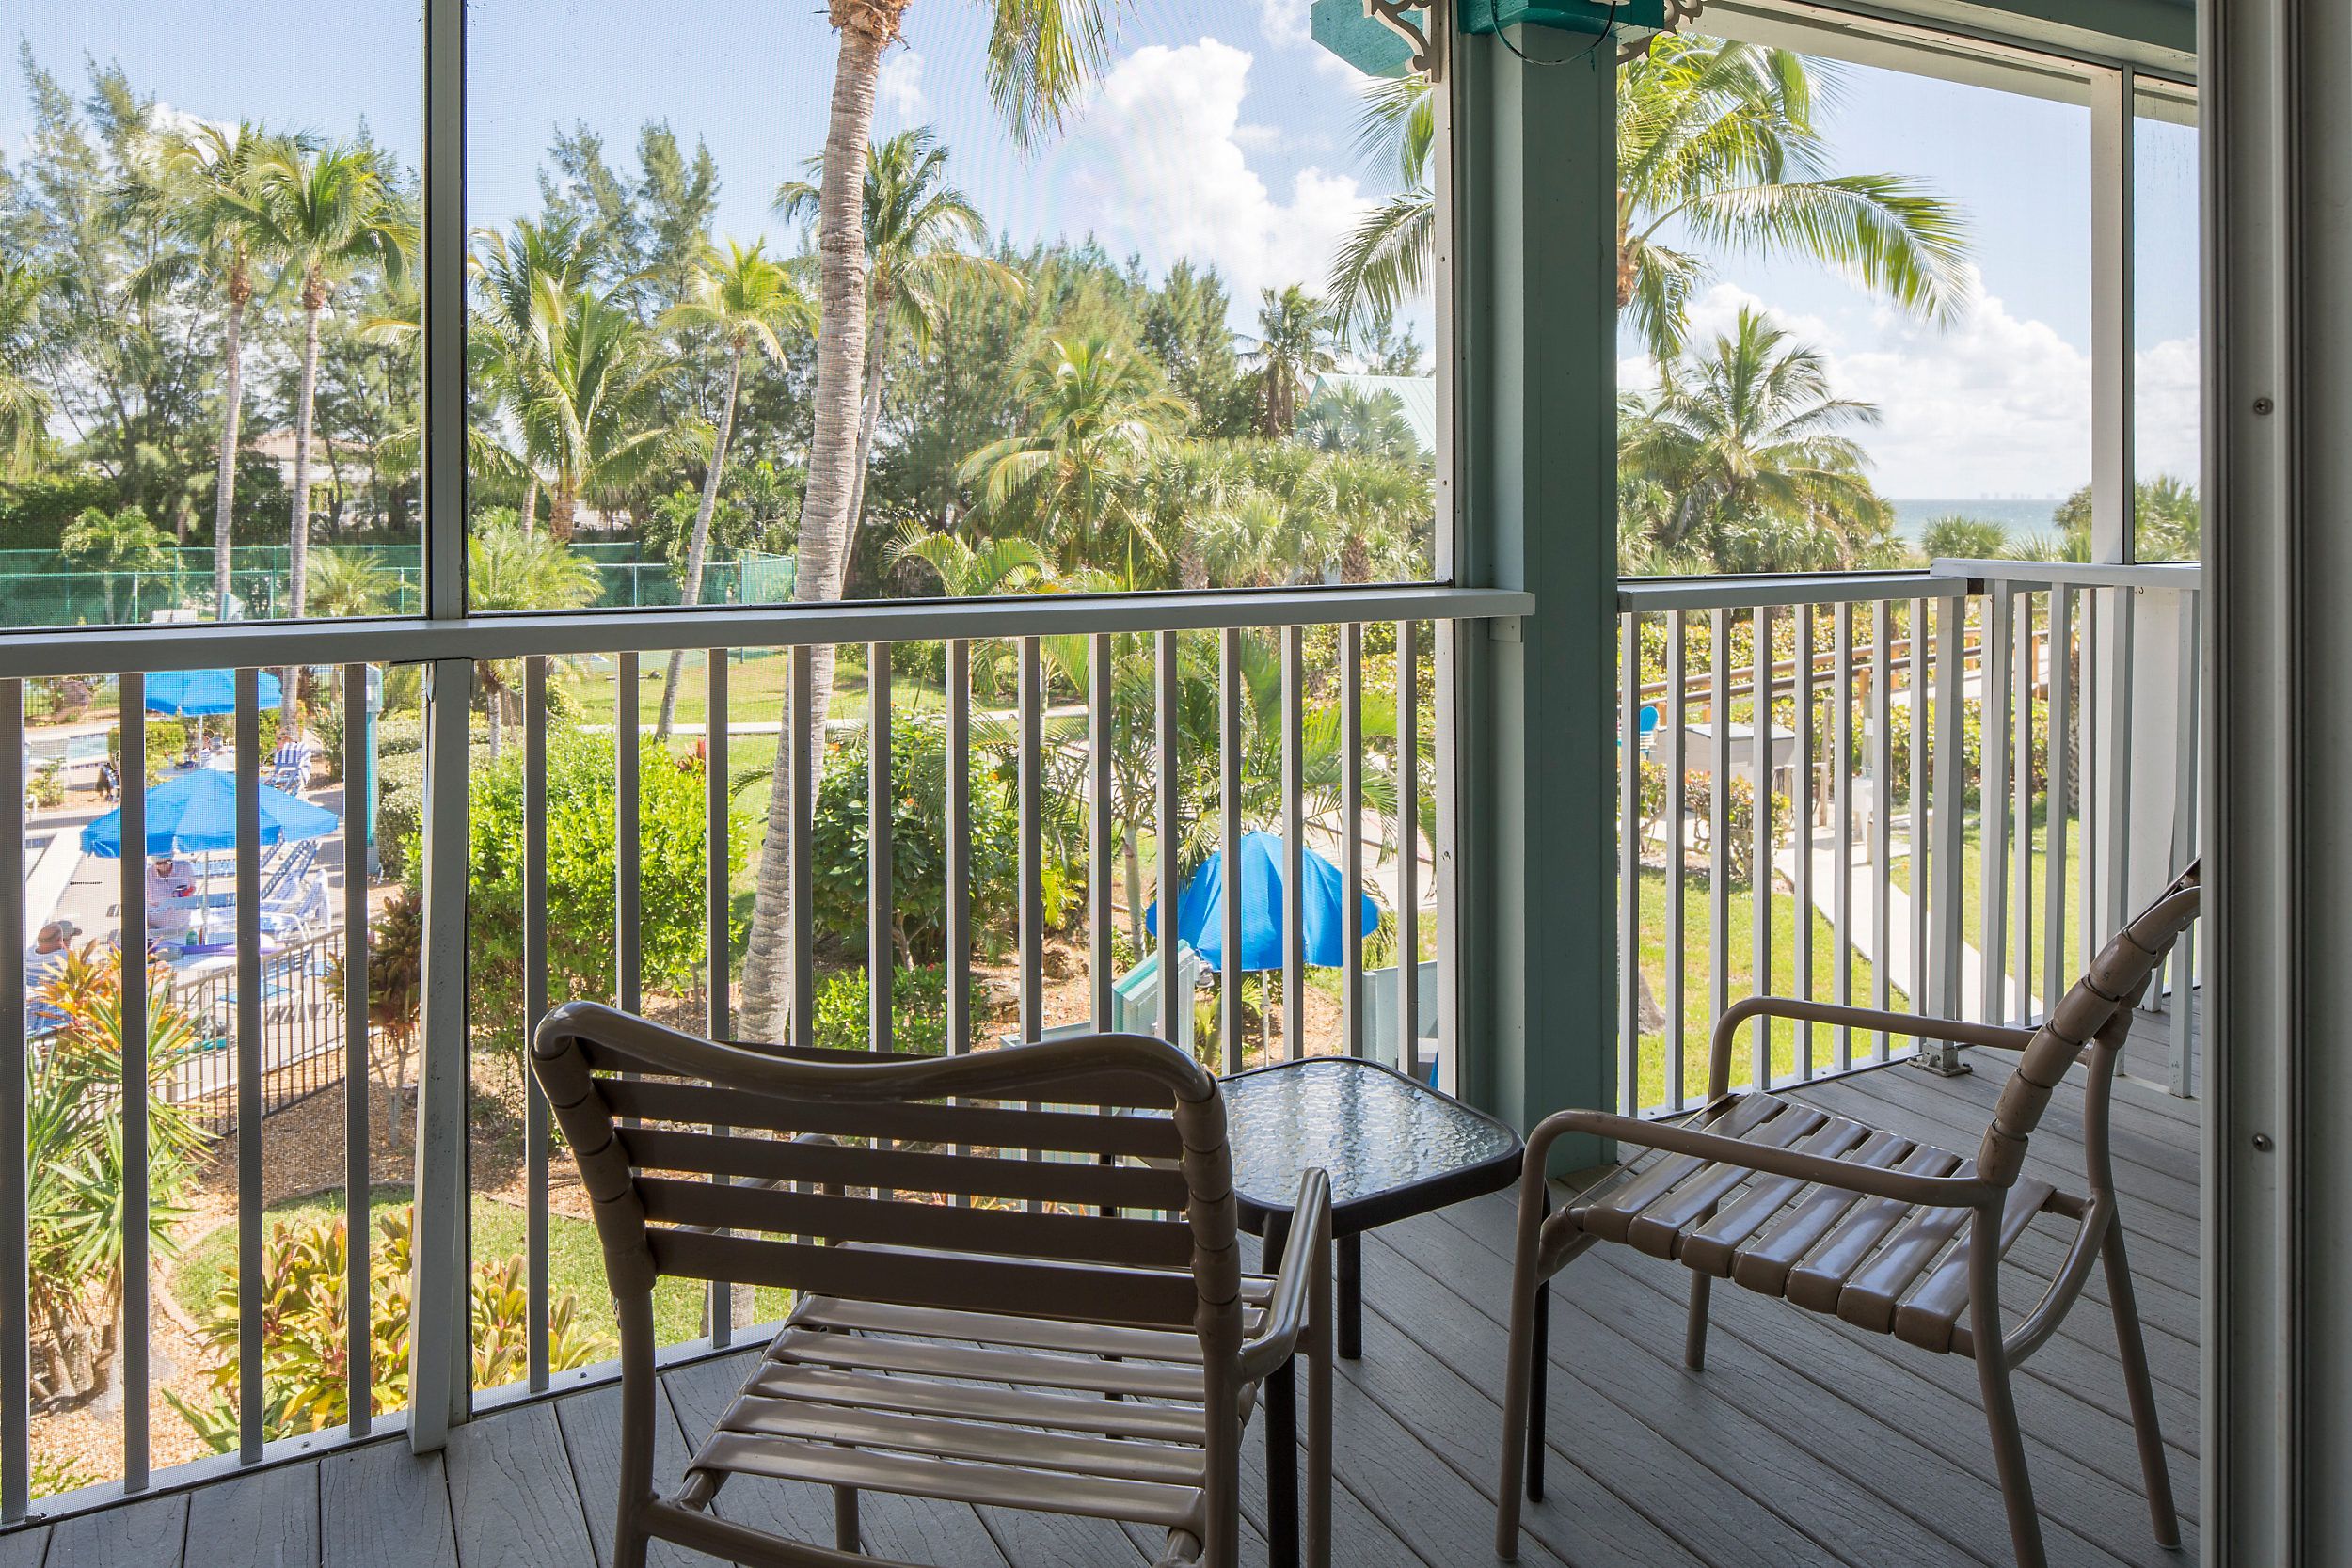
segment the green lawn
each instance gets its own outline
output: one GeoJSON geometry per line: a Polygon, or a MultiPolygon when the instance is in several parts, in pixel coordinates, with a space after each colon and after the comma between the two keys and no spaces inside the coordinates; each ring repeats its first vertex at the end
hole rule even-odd
{"type": "MultiPolygon", "coordinates": [[[[780,655],[736,660],[728,668],[729,713],[734,721],[774,721],[782,716],[788,689],[789,660],[780,655]]],[[[571,671],[554,679],[583,723],[609,725],[613,721],[616,685],[611,666],[571,671]]],[[[843,648],[836,669],[830,714],[836,719],[864,718],[866,699],[866,675],[864,648],[843,648]]],[[[676,718],[678,723],[700,726],[707,717],[707,688],[701,653],[690,652],[682,674],[676,718]]],[[[895,712],[938,711],[945,703],[941,687],[902,673],[892,687],[895,712]]],[[[656,655],[641,658],[640,713],[648,727],[658,718],[667,657],[656,655]]]]}
{"type": "MultiPolygon", "coordinates": [[[[1684,875],[1684,989],[1682,1047],[1685,1095],[1696,1097],[1705,1091],[1712,1027],[1717,1011],[1711,992],[1710,906],[1706,874],[1694,872],[1684,875]]],[[[1792,894],[1775,891],[1771,899],[1772,941],[1770,986],[1757,986],[1754,959],[1755,908],[1752,890],[1743,883],[1730,887],[1727,950],[1728,998],[1734,1002],[1761,990],[1786,996],[1799,993],[1795,949],[1797,907],[1792,894]]],[[[1640,964],[1659,1006],[1667,1007],[1666,979],[1669,933],[1666,872],[1645,867],[1640,877],[1640,964]]],[[[1670,1042],[1663,1032],[1643,1034],[1636,1053],[1638,1106],[1654,1107],[1666,1102],[1670,1042]]],[[[1812,913],[1811,995],[1820,1001],[1836,998],[1836,950],[1831,923],[1817,911],[1812,913]]],[[[1794,1073],[1797,1062],[1799,1024],[1777,1020],[1772,1027],[1774,1076],[1794,1073]]],[[[1817,1069],[1836,1065],[1836,1031],[1818,1027],[1812,1031],[1812,1056],[1817,1069]]],[[[1874,971],[1857,955],[1852,959],[1851,995],[1856,1006],[1870,1004],[1874,971]]],[[[1736,1048],[1732,1067],[1735,1083],[1749,1075],[1754,1026],[1736,1048]]],[[[1875,1047],[1874,1037],[1858,1034],[1851,1040],[1853,1056],[1859,1060],[1875,1047]]],[[[1908,1006],[1908,997],[1894,990],[1889,1005],[1899,1009],[1908,1006]]]]}
{"type": "MultiPolygon", "coordinates": [[[[2011,917],[2009,944],[2013,954],[2017,917],[2021,906],[2030,911],[2033,980],[2037,996],[2042,982],[2043,927],[2049,863],[2046,807],[2037,802],[2031,817],[2032,853],[2032,887],[2024,891],[2015,886],[2015,844],[2008,844],[2008,900],[2011,917]]],[[[2084,960],[2081,945],[2081,909],[2082,833],[2080,821],[2071,817],[2066,819],[2064,966],[2069,982],[2081,972],[2084,960]]],[[[1963,889],[1963,938],[1969,945],[1979,945],[1981,937],[1983,903],[1983,850],[1981,816],[1973,813],[1965,818],[1963,889]]],[[[1895,884],[1908,894],[1911,887],[1911,862],[1907,854],[1894,861],[1890,871],[1895,884]]]]}
{"type": "MultiPolygon", "coordinates": [[[[552,1297],[574,1296],[581,1324],[610,1339],[614,1336],[601,1251],[593,1223],[551,1214],[548,1224],[549,1287],[552,1297]]],[[[202,1318],[231,1273],[235,1261],[236,1228],[232,1224],[215,1230],[181,1259],[170,1282],[174,1295],[188,1311],[202,1318]]],[[[482,1196],[473,1201],[472,1250],[477,1262],[523,1254],[526,1244],[527,1217],[523,1210],[482,1196]]],[[[654,1293],[656,1320],[660,1342],[667,1344],[693,1338],[701,1335],[704,1287],[697,1281],[677,1278],[660,1281],[654,1293]]],[[[341,1190],[272,1206],[264,1212],[272,1221],[293,1221],[342,1215],[344,1206],[341,1190]]],[[[410,1189],[405,1184],[385,1184],[372,1190],[372,1210],[380,1214],[394,1212],[410,1203],[410,1189]]],[[[789,1292],[762,1288],[755,1293],[759,1321],[781,1319],[788,1308],[789,1292]]]]}

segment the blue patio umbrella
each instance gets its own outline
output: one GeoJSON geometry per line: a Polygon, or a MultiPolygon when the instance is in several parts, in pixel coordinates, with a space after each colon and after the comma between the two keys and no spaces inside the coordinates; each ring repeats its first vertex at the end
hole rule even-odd
{"type": "MultiPolygon", "coordinates": [[[[229,850],[236,847],[235,779],[225,773],[205,768],[177,776],[147,791],[146,855],[229,850]]],[[[260,847],[326,835],[340,824],[334,813],[266,785],[259,785],[260,847]]],[[[120,808],[91,820],[80,832],[82,850],[103,858],[119,858],[123,850],[120,808]]]]}
{"type": "MultiPolygon", "coordinates": [[[[174,717],[201,716],[234,712],[235,703],[234,671],[225,669],[161,672],[146,678],[143,705],[148,711],[174,717]]],[[[278,677],[265,671],[258,673],[257,700],[260,708],[279,705],[282,694],[278,677]]]]}
{"type": "MultiPolygon", "coordinates": [[[[1283,841],[1276,835],[1255,832],[1244,834],[1239,849],[1242,947],[1240,969],[1248,973],[1283,967],[1283,841]]],[[[1301,911],[1306,963],[1319,968],[1343,965],[1346,900],[1343,874],[1327,859],[1301,846],[1301,911]]],[[[1212,853],[1181,891],[1178,908],[1178,936],[1214,968],[1223,968],[1226,884],[1224,851],[1212,853]]],[[[1359,937],[1376,928],[1379,909],[1372,895],[1359,893],[1359,937]]],[[[1156,902],[1146,917],[1146,929],[1156,935],[1156,902]]]]}

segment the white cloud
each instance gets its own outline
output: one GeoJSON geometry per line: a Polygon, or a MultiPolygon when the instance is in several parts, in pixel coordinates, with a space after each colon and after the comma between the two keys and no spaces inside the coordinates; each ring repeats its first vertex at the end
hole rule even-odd
{"type": "Polygon", "coordinates": [[[2141,478],[2168,474],[2188,481],[2200,475],[2201,463],[2200,346],[2195,337],[2165,341],[2137,354],[2136,363],[2137,390],[2136,465],[2141,478]]]}
{"type": "Polygon", "coordinates": [[[1309,167],[1295,173],[1286,197],[1278,196],[1249,165],[1246,148],[1261,139],[1240,118],[1253,55],[1213,38],[1189,45],[1143,47],[1113,67],[1068,148],[1074,206],[1115,255],[1134,249],[1157,268],[1184,257],[1216,264],[1238,303],[1254,303],[1260,289],[1302,283],[1319,291],[1340,242],[1369,205],[1354,177],[1309,167]]]}
{"type": "Polygon", "coordinates": [[[1311,42],[1311,0],[1260,0],[1261,27],[1267,41],[1285,48],[1311,42]]]}
{"type": "Polygon", "coordinates": [[[922,86],[923,55],[910,45],[892,52],[885,60],[878,77],[877,88],[880,99],[903,121],[915,121],[925,113],[927,101],[922,86]]]}

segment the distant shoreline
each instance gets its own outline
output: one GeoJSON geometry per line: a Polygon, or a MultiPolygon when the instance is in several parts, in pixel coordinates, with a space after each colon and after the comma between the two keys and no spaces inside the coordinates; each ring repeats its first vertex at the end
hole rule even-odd
{"type": "Polygon", "coordinates": [[[1899,537],[1915,542],[1920,538],[1927,524],[1941,517],[1955,516],[1997,523],[2018,537],[2055,534],[2054,515],[2064,502],[2064,497],[2015,499],[1890,499],[1896,514],[1896,531],[1899,537]]]}

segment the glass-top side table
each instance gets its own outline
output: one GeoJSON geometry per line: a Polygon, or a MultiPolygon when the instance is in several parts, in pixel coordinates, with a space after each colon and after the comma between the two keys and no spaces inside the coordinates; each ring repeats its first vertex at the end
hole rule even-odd
{"type": "Polygon", "coordinates": [[[1321,1167],[1329,1178],[1338,1280],[1337,1354],[1351,1360],[1360,1353],[1360,1232],[1508,1187],[1519,1175],[1523,1143],[1509,1125],[1379,1063],[1349,1057],[1313,1057],[1252,1069],[1223,1080],[1239,1213],[1244,1228],[1265,1239],[1266,1268],[1275,1268],[1287,1237],[1293,1202],[1304,1171],[1321,1167]]]}

